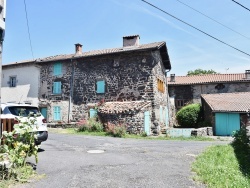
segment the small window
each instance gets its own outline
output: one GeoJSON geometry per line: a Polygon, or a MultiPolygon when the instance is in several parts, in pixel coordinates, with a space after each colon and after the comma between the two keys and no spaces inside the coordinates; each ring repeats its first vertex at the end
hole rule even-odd
{"type": "Polygon", "coordinates": [[[12,87],[16,87],[16,85],[17,81],[16,76],[11,76],[9,82],[9,86],[12,87]]]}
{"type": "Polygon", "coordinates": [[[96,93],[105,93],[105,81],[104,80],[100,80],[96,82],[96,93]]]}
{"type": "Polygon", "coordinates": [[[54,113],[52,114],[54,114],[53,119],[56,121],[60,121],[61,119],[61,110],[60,106],[54,106],[53,111],[54,109],[54,113]]]}
{"type": "Polygon", "coordinates": [[[165,89],[164,86],[164,82],[162,80],[158,79],[157,80],[158,91],[162,92],[163,94],[165,89]]]}
{"type": "Polygon", "coordinates": [[[95,109],[90,109],[89,112],[89,117],[92,118],[96,117],[97,115],[97,110],[95,109]]]}
{"type": "Polygon", "coordinates": [[[53,94],[61,94],[61,82],[54,82],[53,85],[53,94]]]}
{"type": "Polygon", "coordinates": [[[58,76],[62,74],[62,64],[60,63],[55,63],[54,66],[54,76],[58,76]]]}

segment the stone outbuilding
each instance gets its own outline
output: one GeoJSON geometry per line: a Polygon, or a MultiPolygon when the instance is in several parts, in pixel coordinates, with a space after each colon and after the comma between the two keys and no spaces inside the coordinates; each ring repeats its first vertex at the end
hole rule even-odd
{"type": "Polygon", "coordinates": [[[234,131],[238,130],[242,127],[246,127],[250,125],[249,117],[250,109],[250,92],[239,92],[235,93],[231,93],[209,94],[205,94],[201,95],[202,107],[204,114],[205,121],[209,121],[213,125],[214,135],[221,136],[231,136],[234,131]]]}
{"type": "Polygon", "coordinates": [[[178,110],[186,104],[191,103],[201,103],[201,95],[204,94],[228,93],[241,92],[250,92],[250,70],[246,70],[245,73],[229,74],[209,74],[203,75],[181,76],[175,76],[175,74],[171,74],[168,78],[168,86],[170,98],[174,101],[175,108],[178,110]]]}
{"type": "Polygon", "coordinates": [[[169,126],[168,95],[168,90],[166,86],[166,70],[170,70],[171,66],[166,44],[165,42],[155,42],[147,44],[139,44],[140,35],[123,36],[123,46],[118,48],[107,49],[84,52],[81,44],[75,44],[75,54],[58,55],[45,58],[37,59],[36,64],[40,66],[39,105],[49,122],[75,122],[92,116],[97,113],[102,117],[103,121],[113,121],[118,119],[126,123],[127,127],[140,132],[143,130],[150,134],[157,132],[162,128],[169,126]],[[98,105],[102,101],[104,106],[99,112],[95,111],[98,105]],[[150,131],[146,131],[147,127],[149,127],[150,131]]]}

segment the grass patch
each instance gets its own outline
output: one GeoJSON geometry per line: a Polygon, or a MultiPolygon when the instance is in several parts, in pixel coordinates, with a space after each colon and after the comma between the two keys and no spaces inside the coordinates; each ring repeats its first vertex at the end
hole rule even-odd
{"type": "MultiPolygon", "coordinates": [[[[125,134],[125,135],[123,138],[143,139],[154,140],[175,140],[192,141],[214,141],[214,139],[207,137],[198,137],[200,136],[194,137],[195,136],[189,137],[176,137],[158,136],[147,136],[147,137],[140,135],[129,134],[125,134]]],[[[48,131],[52,133],[69,134],[85,135],[96,136],[108,136],[113,137],[105,132],[90,132],[86,131],[80,132],[77,131],[73,128],[68,128],[64,129],[60,128],[48,128],[48,131]]]]}
{"type": "MultiPolygon", "coordinates": [[[[206,149],[206,151],[197,157],[196,161],[192,165],[192,170],[196,172],[197,176],[194,177],[195,180],[200,181],[208,185],[208,187],[225,188],[225,187],[230,188],[243,188],[250,187],[250,176],[243,173],[239,163],[239,159],[236,155],[240,155],[235,153],[235,148],[231,145],[219,145],[217,146],[212,146],[206,149]]],[[[246,164],[249,163],[250,158],[249,157],[247,161],[246,159],[246,164]]]]}
{"type": "Polygon", "coordinates": [[[4,188],[15,187],[13,186],[17,185],[24,183],[27,183],[33,180],[38,180],[44,177],[44,175],[38,175],[33,169],[30,165],[25,165],[25,166],[14,169],[16,174],[16,176],[11,178],[7,180],[1,180],[0,183],[0,188],[4,188]]]}

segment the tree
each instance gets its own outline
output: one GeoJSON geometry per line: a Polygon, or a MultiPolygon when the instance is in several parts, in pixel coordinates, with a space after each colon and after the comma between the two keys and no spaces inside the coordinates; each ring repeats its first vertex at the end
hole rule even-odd
{"type": "Polygon", "coordinates": [[[187,76],[193,75],[197,75],[210,74],[220,74],[215,71],[211,69],[210,70],[196,69],[193,71],[188,71],[187,76]]]}

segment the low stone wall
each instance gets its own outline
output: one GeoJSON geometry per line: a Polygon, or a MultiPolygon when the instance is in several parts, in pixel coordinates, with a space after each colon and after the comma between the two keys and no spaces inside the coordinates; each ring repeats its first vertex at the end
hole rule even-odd
{"type": "Polygon", "coordinates": [[[204,128],[200,128],[192,130],[191,135],[192,136],[213,136],[213,128],[211,127],[202,127],[204,128]]]}

